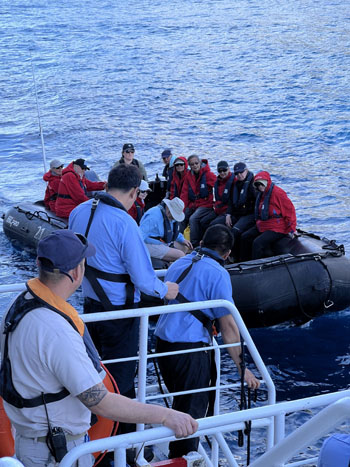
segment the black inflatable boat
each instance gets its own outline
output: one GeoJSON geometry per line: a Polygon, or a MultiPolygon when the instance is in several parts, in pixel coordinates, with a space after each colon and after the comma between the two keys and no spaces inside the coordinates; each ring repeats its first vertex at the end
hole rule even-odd
{"type": "MultiPolygon", "coordinates": [[[[342,310],[350,306],[350,261],[345,255],[344,247],[332,241],[299,230],[296,239],[284,239],[277,244],[277,248],[269,258],[227,265],[227,269],[230,273],[235,303],[248,327],[258,327],[269,326],[292,320],[298,323],[305,322],[322,313],[342,310]]],[[[6,235],[18,246],[35,251],[39,241],[53,231],[67,226],[67,220],[57,217],[39,202],[34,204],[24,203],[10,208],[3,217],[3,228],[6,235]]],[[[161,188],[159,184],[155,184],[147,206],[157,204],[159,195],[156,190],[161,188]]],[[[159,305],[161,303],[151,297],[143,297],[143,306],[159,305]]]]}

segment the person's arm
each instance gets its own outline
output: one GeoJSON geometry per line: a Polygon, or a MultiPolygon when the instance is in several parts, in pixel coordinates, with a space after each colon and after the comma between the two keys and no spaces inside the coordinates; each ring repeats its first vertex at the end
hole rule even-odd
{"type": "Polygon", "coordinates": [[[289,231],[285,233],[294,233],[296,230],[297,219],[296,218],[296,213],[295,208],[292,202],[284,191],[280,191],[279,203],[280,207],[282,216],[285,219],[288,230],[289,231]]]}
{"type": "Polygon", "coordinates": [[[139,169],[141,173],[143,180],[147,181],[148,183],[148,178],[147,173],[144,166],[142,162],[138,159],[139,169]]]}
{"type": "Polygon", "coordinates": [[[186,437],[196,432],[198,428],[198,423],[190,415],[160,406],[151,404],[144,404],[120,395],[108,392],[103,383],[100,383],[78,395],[80,401],[95,414],[114,420],[126,423],[140,423],[161,424],[173,430],[177,438],[186,437]]]}
{"type": "Polygon", "coordinates": [[[106,185],[106,182],[104,181],[91,181],[86,178],[85,178],[84,182],[88,191],[97,191],[104,190],[106,185]]]}
{"type": "MultiPolygon", "coordinates": [[[[238,328],[231,313],[219,318],[219,322],[222,338],[225,344],[236,343],[240,342],[240,336],[238,328]]],[[[236,346],[227,348],[228,353],[236,365],[240,375],[241,373],[241,346],[236,346]]],[[[244,378],[248,386],[249,387],[254,389],[259,387],[260,383],[258,379],[252,374],[250,370],[246,368],[244,378]]]]}

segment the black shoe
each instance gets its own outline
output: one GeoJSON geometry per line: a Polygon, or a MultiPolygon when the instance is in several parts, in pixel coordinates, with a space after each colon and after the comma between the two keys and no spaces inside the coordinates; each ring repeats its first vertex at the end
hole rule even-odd
{"type": "MultiPolygon", "coordinates": [[[[136,448],[131,448],[126,450],[126,458],[127,464],[131,467],[135,466],[136,464],[136,455],[139,451],[139,447],[137,451],[136,452],[136,448]]],[[[144,449],[144,457],[147,462],[151,462],[154,456],[153,450],[152,446],[146,446],[144,449]]]]}

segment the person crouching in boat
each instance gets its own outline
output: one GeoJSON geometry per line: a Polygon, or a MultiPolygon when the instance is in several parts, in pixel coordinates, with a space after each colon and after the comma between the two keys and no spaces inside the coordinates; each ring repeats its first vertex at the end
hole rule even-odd
{"type": "Polygon", "coordinates": [[[141,174],[142,179],[146,181],[148,181],[147,173],[145,168],[142,162],[134,157],[135,151],[134,145],[130,143],[126,143],[123,145],[122,152],[122,157],[114,164],[112,168],[114,168],[121,164],[132,165],[136,166],[139,170],[141,174]]]}
{"type": "Polygon", "coordinates": [[[140,228],[143,239],[150,254],[151,258],[161,259],[165,261],[174,261],[183,256],[192,249],[192,245],[190,241],[186,240],[183,235],[179,230],[180,226],[179,224],[185,217],[183,212],[184,208],[184,204],[182,200],[176,197],[171,200],[165,199],[158,205],[148,210],[141,219],[140,228]]]}
{"type": "Polygon", "coordinates": [[[57,198],[55,206],[55,211],[57,216],[65,218],[68,218],[71,211],[80,204],[88,200],[87,192],[104,190],[107,182],[95,182],[88,180],[85,176],[85,171],[90,169],[85,165],[85,159],[80,158],[70,163],[63,171],[59,185],[57,198]]]}
{"type": "Polygon", "coordinates": [[[47,184],[44,200],[45,207],[55,213],[55,205],[57,197],[59,184],[61,179],[62,175],[63,164],[59,160],[55,159],[50,162],[50,170],[44,174],[43,179],[47,184]]]}
{"type": "Polygon", "coordinates": [[[186,178],[188,171],[188,163],[186,157],[177,157],[174,161],[174,170],[172,174],[172,178],[170,182],[169,191],[169,199],[172,199],[176,197],[181,197],[182,188],[186,178]]]}
{"type": "MultiPolygon", "coordinates": [[[[84,323],[75,309],[66,301],[81,284],[85,269],[85,258],[94,256],[96,249],[85,237],[70,230],[62,229],[52,233],[39,242],[37,262],[40,277],[27,281],[26,288],[11,305],[2,322],[0,337],[2,362],[1,361],[0,393],[4,400],[4,408],[16,431],[16,457],[27,467],[37,467],[56,466],[69,450],[88,441],[87,431],[90,427],[91,413],[117,421],[137,423],[160,423],[174,430],[177,436],[186,436],[195,432],[198,425],[190,416],[156,405],[143,404],[107,390],[102,381],[104,377],[98,355],[84,323]]],[[[95,460],[90,453],[80,457],[79,462],[74,464],[83,467],[91,467],[95,460]]]]}
{"type": "Polygon", "coordinates": [[[191,155],[188,159],[190,170],[187,175],[182,188],[181,197],[185,205],[185,218],[180,229],[183,233],[189,222],[190,228],[190,239],[193,247],[197,247],[202,237],[204,230],[202,226],[214,219],[215,215],[213,207],[214,203],[213,188],[216,181],[216,175],[212,172],[206,159],[201,159],[196,155],[191,155]]]}
{"type": "MultiPolygon", "coordinates": [[[[168,269],[165,280],[171,280],[179,283],[179,293],[175,300],[168,301],[170,304],[219,299],[224,299],[233,303],[231,282],[229,272],[222,266],[230,253],[234,239],[231,230],[225,225],[215,225],[209,227],[205,233],[200,247],[196,251],[177,260],[168,269]]],[[[232,315],[226,308],[197,309],[195,313],[185,311],[160,315],[154,334],[157,336],[156,353],[170,352],[209,346],[212,341],[212,321],[217,318],[224,343],[228,344],[240,342],[240,333],[232,315]]],[[[216,379],[213,375],[211,363],[211,351],[198,351],[189,353],[172,355],[158,358],[160,370],[169,392],[177,392],[203,388],[215,385],[216,379]]],[[[213,391],[174,396],[172,408],[183,411],[198,419],[206,416],[209,403],[213,391]]],[[[193,438],[169,443],[169,458],[181,457],[191,451],[197,451],[199,439],[193,438]]],[[[228,347],[229,354],[241,373],[241,346],[228,347]]],[[[249,369],[245,369],[244,378],[249,388],[259,388],[260,382],[249,369]]]]}
{"type": "Polygon", "coordinates": [[[128,211],[128,215],[129,213],[137,223],[139,225],[145,210],[145,200],[148,194],[148,193],[152,191],[148,184],[149,183],[142,179],[139,188],[139,193],[135,201],[132,206],[128,211]]]}
{"type": "Polygon", "coordinates": [[[256,195],[257,194],[253,184],[254,182],[254,174],[250,171],[244,162],[239,162],[234,165],[233,170],[235,178],[231,188],[226,217],[226,225],[232,230],[235,240],[233,256],[236,262],[241,260],[240,247],[240,240],[242,233],[255,225],[255,218],[254,214],[256,195]]]}
{"type": "Polygon", "coordinates": [[[264,258],[272,255],[271,247],[279,240],[287,236],[294,237],[297,222],[295,208],[292,202],[289,198],[284,190],[272,183],[269,172],[261,171],[254,177],[254,186],[258,192],[255,204],[255,215],[256,225],[251,228],[242,234],[241,239],[241,244],[242,260],[264,258]]]}

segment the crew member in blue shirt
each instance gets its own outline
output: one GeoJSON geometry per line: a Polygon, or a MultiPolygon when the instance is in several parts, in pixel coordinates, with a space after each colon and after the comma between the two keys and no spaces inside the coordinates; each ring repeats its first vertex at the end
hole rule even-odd
{"type": "MultiPolygon", "coordinates": [[[[208,228],[201,242],[199,249],[173,263],[168,270],[165,279],[177,282],[180,278],[179,291],[185,299],[192,302],[197,301],[217,299],[225,299],[233,303],[231,282],[229,274],[223,267],[225,259],[229,256],[233,243],[233,234],[227,226],[221,225],[215,225],[208,228]],[[188,274],[182,274],[188,269],[188,274]]],[[[210,344],[211,340],[207,327],[196,317],[189,312],[178,312],[163,315],[159,318],[155,332],[157,339],[157,353],[202,347],[210,344]]],[[[175,392],[208,387],[211,381],[211,353],[202,351],[159,358],[159,365],[165,384],[170,392],[175,392]]],[[[224,343],[236,343],[241,341],[239,331],[231,313],[226,308],[201,309],[204,316],[209,317],[209,324],[214,318],[218,320],[221,333],[224,343]]],[[[201,418],[205,416],[208,408],[209,392],[198,393],[174,397],[172,408],[183,411],[195,418],[201,418]]],[[[169,443],[169,458],[180,457],[198,448],[198,438],[169,443]]],[[[227,348],[229,353],[241,373],[241,346],[227,348]]],[[[244,378],[249,388],[259,388],[259,380],[246,368],[244,378]]],[[[169,303],[178,303],[178,300],[173,300],[169,303]]]]}
{"type": "Polygon", "coordinates": [[[171,200],[165,199],[158,205],[146,211],[141,220],[140,227],[143,238],[151,257],[168,261],[174,261],[183,256],[193,248],[191,244],[180,232],[180,224],[184,219],[184,203],[180,198],[176,197],[171,200]]]}
{"type": "MultiPolygon", "coordinates": [[[[69,228],[75,232],[85,234],[96,247],[96,255],[87,261],[85,277],[83,281],[84,313],[90,313],[121,309],[136,308],[140,300],[140,291],[152,296],[169,299],[175,298],[178,292],[178,285],[170,282],[163,282],[158,279],[152,267],[149,255],[136,222],[127,212],[133,204],[138,194],[141,177],[139,170],[133,165],[121,164],[110,171],[107,184],[107,192],[96,195],[98,202],[96,209],[92,208],[97,204],[93,199],[80,205],[71,212],[69,220],[69,228]]],[[[88,328],[102,359],[130,357],[137,354],[138,344],[139,318],[129,318],[118,320],[89,323],[88,328]]],[[[132,398],[135,397],[134,380],[136,361],[107,364],[118,385],[121,394],[132,398]]],[[[120,432],[132,431],[134,427],[123,427],[120,432]]]]}

